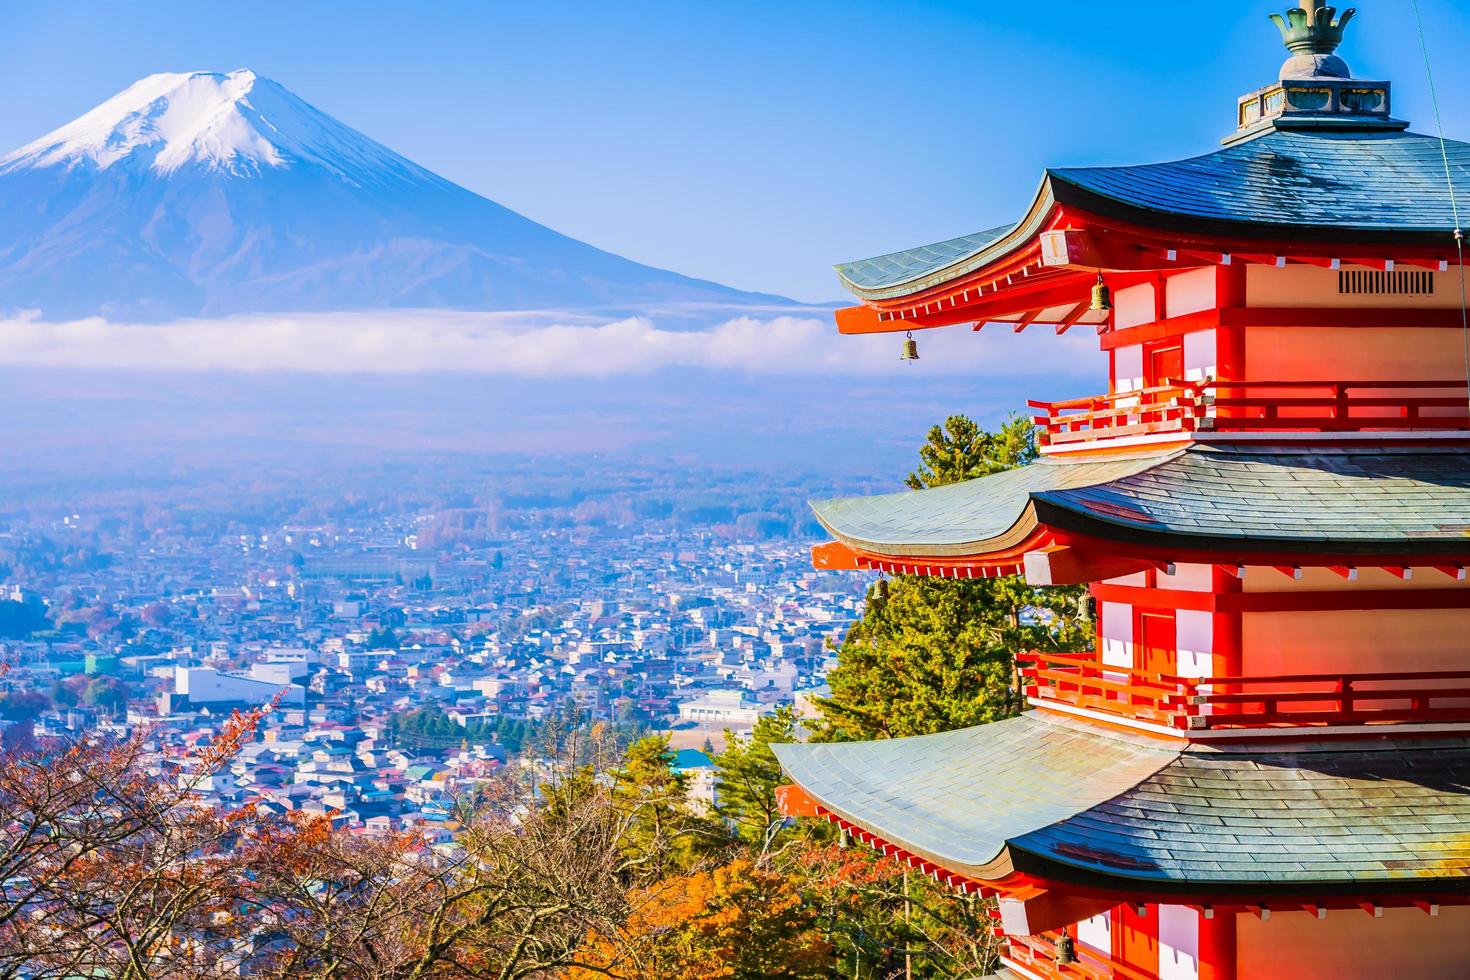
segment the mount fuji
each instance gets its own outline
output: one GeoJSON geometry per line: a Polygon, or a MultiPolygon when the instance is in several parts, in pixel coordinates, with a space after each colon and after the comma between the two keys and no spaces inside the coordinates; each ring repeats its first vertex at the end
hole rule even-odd
{"type": "Polygon", "coordinates": [[[470,310],[631,310],[660,305],[791,306],[791,300],[736,290],[628,260],[553,231],[411,162],[310,105],[274,82],[243,69],[226,74],[204,72],[150,75],[62,128],[0,158],[0,310],[38,309],[49,319],[97,315],[152,320],[245,313],[414,308],[470,310]]]}

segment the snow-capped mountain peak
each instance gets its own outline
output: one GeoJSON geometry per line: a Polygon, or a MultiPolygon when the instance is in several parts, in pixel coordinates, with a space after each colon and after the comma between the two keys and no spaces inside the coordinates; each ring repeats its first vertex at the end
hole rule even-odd
{"type": "Polygon", "coordinates": [[[162,73],[148,76],[75,120],[0,159],[0,172],[29,168],[92,166],[100,170],[127,165],[165,176],[191,166],[245,177],[307,160],[347,177],[370,170],[412,171],[419,178],[430,176],[414,165],[309,105],[278,84],[243,68],[226,74],[212,72],[162,73]]]}
{"type": "Polygon", "coordinates": [[[46,316],[124,316],[154,320],[251,312],[415,308],[486,310],[572,309],[645,310],[652,304],[751,305],[789,301],[750,294],[636,263],[563,235],[424,169],[249,70],[152,75],[49,134],[0,159],[0,311],[40,309],[46,316]]]}

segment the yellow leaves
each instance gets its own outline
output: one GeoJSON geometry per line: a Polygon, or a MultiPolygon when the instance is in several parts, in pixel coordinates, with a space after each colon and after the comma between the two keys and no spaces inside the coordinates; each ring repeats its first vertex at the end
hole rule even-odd
{"type": "Polygon", "coordinates": [[[629,893],[630,908],[621,945],[601,936],[589,942],[583,961],[587,969],[574,969],[569,977],[586,980],[629,960],[637,963],[640,975],[650,980],[754,980],[758,978],[801,978],[822,976],[832,953],[816,928],[814,912],[804,907],[791,880],[742,858],[710,871],[668,878],[629,893]]]}

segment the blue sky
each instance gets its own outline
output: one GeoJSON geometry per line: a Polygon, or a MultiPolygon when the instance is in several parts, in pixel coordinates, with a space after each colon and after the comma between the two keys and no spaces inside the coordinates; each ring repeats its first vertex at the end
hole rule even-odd
{"type": "MultiPolygon", "coordinates": [[[[0,1],[0,146],[8,150],[55,128],[149,72],[250,67],[431,169],[559,230],[633,258],[739,286],[819,301],[839,298],[830,264],[990,227],[1017,216],[1046,166],[1142,162],[1207,152],[1230,127],[1235,95],[1271,80],[1285,53],[1265,15],[1287,1],[1207,0],[1192,4],[1145,2],[736,2],[311,2],[236,4],[157,2],[18,2],[0,1]]],[[[1342,53],[1359,74],[1396,82],[1397,114],[1432,132],[1433,123],[1409,0],[1365,0],[1342,53]]],[[[1470,137],[1470,101],[1452,76],[1470,41],[1470,4],[1422,0],[1450,136],[1470,137]]]]}

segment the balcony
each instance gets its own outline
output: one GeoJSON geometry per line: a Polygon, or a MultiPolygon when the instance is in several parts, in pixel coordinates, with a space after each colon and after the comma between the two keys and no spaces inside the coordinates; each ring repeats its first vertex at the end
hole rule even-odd
{"type": "Polygon", "coordinates": [[[1470,431],[1470,395],[1464,382],[1380,381],[1267,381],[1233,382],[1207,380],[1199,382],[1171,381],[1161,386],[1059,402],[1029,401],[1043,447],[1062,447],[1090,441],[1145,437],[1167,434],[1191,437],[1197,433],[1340,433],[1402,431],[1470,431]]]}
{"type": "Polygon", "coordinates": [[[1096,653],[1056,654],[1033,652],[1017,655],[1026,696],[1037,700],[1166,727],[1183,733],[1228,730],[1302,728],[1326,726],[1387,726],[1409,724],[1470,724],[1470,670],[1455,671],[1306,674],[1247,677],[1189,678],[1109,666],[1096,653]]]}

